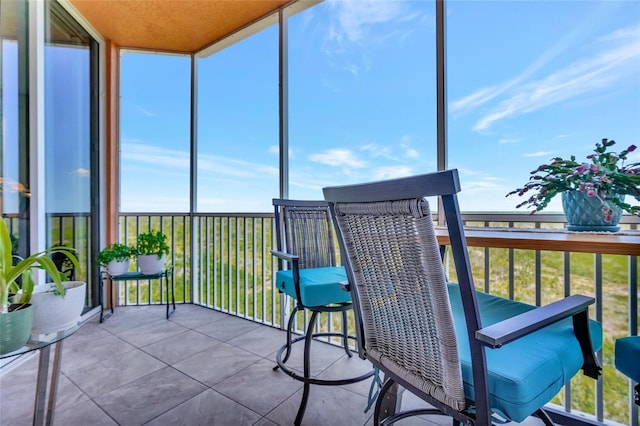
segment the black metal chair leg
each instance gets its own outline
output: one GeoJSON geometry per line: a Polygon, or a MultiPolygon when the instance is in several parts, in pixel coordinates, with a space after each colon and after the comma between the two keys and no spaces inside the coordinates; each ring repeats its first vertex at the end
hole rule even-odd
{"type": "Polygon", "coordinates": [[[534,413],[537,417],[541,419],[543,423],[547,426],[552,426],[554,425],[553,421],[545,411],[541,408],[542,409],[539,409],[534,413]]]}
{"type": "Polygon", "coordinates": [[[292,341],[291,337],[294,323],[295,321],[296,315],[298,311],[298,306],[295,306],[290,315],[287,328],[287,347],[285,356],[282,362],[285,363],[288,359],[291,353],[292,341]]]}
{"type": "Polygon", "coordinates": [[[379,426],[386,418],[395,414],[397,402],[397,392],[391,392],[390,395],[387,395],[395,386],[397,391],[397,384],[390,378],[385,378],[384,382],[377,399],[374,412],[374,425],[379,426]]]}
{"type": "Polygon", "coordinates": [[[350,359],[352,357],[352,353],[349,348],[348,331],[347,317],[347,313],[346,311],[342,311],[342,327],[343,341],[343,345],[345,352],[350,359]]]}
{"type": "MultiPolygon", "coordinates": [[[[282,361],[283,365],[287,361],[291,353],[291,348],[292,344],[291,341],[291,337],[293,325],[298,308],[299,307],[295,306],[290,315],[287,328],[286,352],[284,357],[282,361]]],[[[280,367],[277,365],[273,367],[274,372],[280,367]]]]}
{"type": "Polygon", "coordinates": [[[310,386],[309,378],[311,377],[310,360],[310,354],[312,339],[317,318],[318,312],[313,310],[308,326],[305,337],[305,343],[303,361],[303,366],[304,382],[302,399],[300,405],[294,424],[298,426],[301,424],[306,408],[308,402],[310,386]]]}

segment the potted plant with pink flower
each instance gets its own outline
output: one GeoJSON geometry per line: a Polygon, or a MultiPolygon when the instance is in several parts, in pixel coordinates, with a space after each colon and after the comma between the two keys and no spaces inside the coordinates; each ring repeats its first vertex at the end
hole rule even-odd
{"type": "Polygon", "coordinates": [[[524,186],[508,193],[508,195],[528,196],[526,200],[516,206],[532,208],[531,214],[543,210],[556,195],[562,194],[563,207],[568,221],[567,229],[578,231],[619,231],[617,224],[623,211],[633,214],[640,215],[640,172],[640,162],[625,163],[629,154],[637,149],[633,144],[618,153],[609,150],[616,144],[614,140],[602,139],[596,146],[594,153],[587,156],[585,161],[577,161],[573,155],[568,159],[558,157],[552,158],[549,164],[543,164],[531,172],[530,180],[524,186]],[[632,206],[624,196],[630,197],[636,201],[632,206]]]}

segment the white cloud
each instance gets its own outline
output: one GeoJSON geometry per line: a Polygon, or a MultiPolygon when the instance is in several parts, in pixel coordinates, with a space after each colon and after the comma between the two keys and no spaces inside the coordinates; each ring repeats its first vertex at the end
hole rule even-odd
{"type": "Polygon", "coordinates": [[[636,39],[640,38],[640,25],[633,27],[622,28],[615,31],[600,38],[599,41],[604,42],[612,42],[617,43],[620,41],[625,41],[631,39],[636,39]]]}
{"type": "Polygon", "coordinates": [[[323,186],[317,183],[313,183],[303,182],[298,180],[290,179],[290,180],[289,184],[296,187],[318,191],[318,192],[322,190],[323,186]]]}
{"type": "Polygon", "coordinates": [[[129,161],[141,164],[150,165],[158,169],[165,168],[171,170],[179,169],[188,170],[190,166],[190,157],[188,152],[163,148],[142,143],[123,142],[121,153],[121,157],[123,161],[129,161]]]}
{"type": "Polygon", "coordinates": [[[489,177],[483,177],[485,178],[465,182],[462,188],[463,193],[479,193],[487,191],[494,192],[507,193],[508,189],[503,185],[499,184],[496,179],[489,177]]]}
{"type": "MultiPolygon", "coordinates": [[[[398,145],[384,146],[374,143],[369,143],[364,145],[359,148],[361,151],[365,152],[373,158],[382,158],[394,161],[400,161],[407,158],[413,159],[415,158],[419,158],[420,154],[416,149],[410,147],[408,143],[402,142],[398,145]]],[[[409,138],[405,136],[400,140],[406,140],[409,138]]]]}
{"type": "Polygon", "coordinates": [[[504,87],[508,86],[511,83],[506,83],[502,89],[495,87],[482,88],[471,94],[458,100],[453,101],[449,103],[449,110],[453,113],[477,107],[489,101],[505,90],[504,87]]]}
{"type": "Polygon", "coordinates": [[[406,148],[405,151],[405,157],[410,158],[418,158],[420,154],[419,153],[418,151],[412,148],[406,148]]]}
{"type": "Polygon", "coordinates": [[[400,146],[403,151],[404,158],[408,158],[412,159],[420,157],[419,151],[411,147],[411,141],[414,139],[408,135],[403,135],[400,140],[400,146]]]}
{"type": "Polygon", "coordinates": [[[428,21],[427,14],[420,8],[414,8],[412,2],[398,1],[362,0],[342,1],[330,0],[325,2],[320,6],[325,8],[329,22],[323,25],[327,30],[322,48],[323,53],[336,60],[335,66],[355,76],[371,69],[373,65],[367,52],[373,49],[393,43],[400,43],[414,33],[416,25],[425,25],[428,21]],[[415,25],[406,25],[410,21],[415,21],[415,25]]]}
{"type": "Polygon", "coordinates": [[[248,196],[244,194],[239,194],[235,197],[231,194],[223,197],[199,197],[198,201],[199,209],[202,211],[213,212],[238,212],[238,206],[242,206],[242,211],[247,212],[273,212],[273,208],[271,204],[271,198],[263,198],[248,196]]]}
{"type": "Polygon", "coordinates": [[[360,68],[357,64],[353,63],[347,63],[344,68],[347,71],[355,76],[356,76],[359,74],[360,68]]]}
{"type": "Polygon", "coordinates": [[[155,113],[151,111],[146,109],[139,105],[134,105],[134,107],[137,111],[146,116],[151,117],[155,117],[156,115],[155,113]]]}
{"type": "Polygon", "coordinates": [[[482,174],[482,172],[466,168],[462,167],[457,167],[457,169],[460,175],[463,176],[476,176],[482,174]]]}
{"type": "MultiPolygon", "coordinates": [[[[163,148],[139,143],[124,143],[122,149],[122,160],[135,163],[135,167],[147,167],[153,170],[160,171],[164,174],[171,173],[188,173],[190,166],[190,157],[188,152],[163,148]]],[[[200,173],[209,173],[236,178],[242,177],[246,178],[267,175],[278,176],[278,167],[232,158],[201,154],[198,158],[198,168],[200,173]]]]}
{"type": "Polygon", "coordinates": [[[393,157],[391,147],[381,146],[374,143],[370,143],[360,147],[360,150],[368,153],[371,157],[376,158],[380,157],[390,159],[394,159],[394,155],[393,157]]]}
{"type": "MultiPolygon", "coordinates": [[[[332,1],[327,2],[331,12],[331,16],[335,20],[330,27],[329,38],[341,44],[346,42],[359,43],[363,40],[370,42],[375,33],[378,38],[380,34],[374,26],[390,22],[406,22],[420,17],[418,13],[411,11],[407,2],[370,0],[346,1],[332,1]]],[[[396,34],[402,37],[407,31],[402,31],[396,34]]]]}
{"type": "Polygon", "coordinates": [[[511,117],[535,111],[555,104],[572,100],[585,95],[594,96],[606,89],[619,85],[626,77],[637,78],[637,70],[640,65],[640,27],[619,29],[600,40],[602,45],[600,50],[583,59],[577,60],[536,80],[530,78],[554,58],[571,46],[583,28],[578,28],[543,54],[519,75],[501,84],[479,89],[475,92],[451,103],[449,108],[453,112],[468,112],[493,100],[500,101],[491,107],[487,113],[478,119],[473,128],[476,132],[486,130],[496,122],[511,117]]]}
{"type": "Polygon", "coordinates": [[[552,155],[554,153],[550,151],[536,151],[538,152],[524,153],[523,156],[526,157],[547,157],[552,155]]]}
{"type": "Polygon", "coordinates": [[[322,86],[328,90],[334,93],[339,93],[341,92],[340,88],[333,83],[330,79],[324,78],[321,81],[322,86]]]}
{"type": "Polygon", "coordinates": [[[640,162],[640,152],[639,150],[635,150],[637,151],[632,152],[627,155],[627,159],[626,164],[630,163],[639,162],[640,162]]]}
{"type": "Polygon", "coordinates": [[[156,115],[155,113],[149,110],[138,104],[131,101],[132,100],[123,99],[123,106],[131,108],[136,112],[144,116],[149,117],[155,117],[156,115]]]}
{"type": "Polygon", "coordinates": [[[88,169],[84,168],[78,168],[75,172],[78,176],[89,178],[90,176],[90,172],[88,169]]]}
{"type": "Polygon", "coordinates": [[[134,212],[153,212],[180,211],[175,206],[188,206],[189,202],[188,191],[181,193],[173,191],[168,195],[165,195],[160,191],[154,193],[147,191],[142,197],[140,193],[135,191],[123,192],[121,195],[121,203],[123,211],[134,212]]]}
{"type": "Polygon", "coordinates": [[[413,169],[409,166],[402,166],[388,166],[378,167],[373,170],[373,180],[393,179],[413,175],[413,169]]]}
{"type": "Polygon", "coordinates": [[[515,206],[518,200],[513,197],[506,197],[506,194],[512,189],[505,186],[500,179],[492,176],[481,176],[480,173],[474,173],[475,176],[469,180],[465,179],[461,179],[461,192],[459,196],[460,207],[463,212],[470,211],[515,211],[515,206]]]}
{"type": "Polygon", "coordinates": [[[207,172],[217,175],[221,175],[231,177],[257,177],[265,175],[277,176],[279,172],[277,166],[273,166],[250,162],[243,160],[233,158],[209,155],[199,155],[198,160],[198,168],[200,173],[207,172]]]}
{"type": "Polygon", "coordinates": [[[355,156],[349,149],[331,149],[321,153],[311,154],[309,157],[310,160],[315,162],[331,166],[348,166],[354,168],[362,168],[366,166],[366,162],[358,159],[355,156]]]}
{"type": "MultiPolygon", "coordinates": [[[[501,183],[502,179],[492,175],[489,175],[482,171],[475,170],[464,168],[458,168],[461,179],[461,186],[462,190],[460,194],[460,199],[469,200],[468,195],[472,194],[474,195],[481,194],[483,197],[471,197],[475,200],[481,200],[490,195],[495,195],[495,200],[500,200],[500,197],[504,197],[509,190],[505,185],[501,183]]],[[[488,205],[494,205],[482,202],[481,204],[488,205]]]]}
{"type": "MultiPolygon", "coordinates": [[[[268,152],[269,154],[273,154],[277,156],[279,155],[279,146],[277,145],[271,145],[270,147],[269,145],[268,152]]],[[[289,148],[288,155],[289,159],[293,159],[295,158],[293,149],[289,148]]]]}
{"type": "Polygon", "coordinates": [[[582,31],[582,27],[578,26],[541,55],[521,73],[513,78],[501,84],[490,87],[482,88],[470,95],[450,104],[451,111],[455,113],[462,110],[475,108],[490,101],[529,78],[537,71],[542,68],[553,59],[558,56],[569,47],[573,40],[575,40],[582,31]]]}

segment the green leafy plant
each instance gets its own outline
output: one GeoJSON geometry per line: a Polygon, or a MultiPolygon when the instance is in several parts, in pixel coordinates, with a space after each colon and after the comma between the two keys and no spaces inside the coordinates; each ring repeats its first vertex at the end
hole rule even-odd
{"type": "Polygon", "coordinates": [[[134,256],[134,252],[131,247],[125,244],[118,243],[114,243],[109,245],[100,251],[96,259],[98,264],[105,267],[112,261],[120,261],[122,262],[130,259],[134,256]]]}
{"type": "Polygon", "coordinates": [[[138,255],[156,255],[160,258],[164,254],[169,254],[170,247],[167,243],[167,236],[160,231],[150,231],[146,233],[140,233],[137,237],[137,245],[134,252],[138,255]]]}
{"type": "Polygon", "coordinates": [[[58,294],[64,296],[65,289],[62,283],[64,277],[49,256],[57,252],[65,254],[77,270],[81,269],[79,263],[72,249],[62,246],[56,246],[40,252],[35,253],[25,258],[21,258],[12,254],[12,239],[4,220],[0,220],[0,314],[6,314],[9,309],[8,293],[17,293],[22,287],[22,293],[18,303],[29,303],[35,284],[33,278],[32,268],[40,268],[46,271],[53,281],[54,291],[58,294]],[[20,287],[16,280],[22,278],[20,287]]]}
{"type": "Polygon", "coordinates": [[[602,139],[601,143],[597,143],[593,153],[586,157],[587,161],[578,162],[573,154],[569,159],[558,157],[552,158],[550,164],[543,164],[530,173],[529,182],[522,187],[508,193],[507,195],[530,196],[525,201],[517,205],[516,208],[525,207],[533,208],[531,214],[542,210],[546,207],[553,197],[565,191],[574,190],[583,192],[589,197],[594,197],[602,201],[605,220],[610,219],[613,212],[609,206],[614,205],[632,214],[640,215],[640,206],[630,204],[624,201],[622,195],[628,195],[640,202],[640,162],[624,164],[628,154],[636,149],[636,145],[631,145],[620,153],[610,152],[609,148],[616,144],[614,140],[602,139]]]}

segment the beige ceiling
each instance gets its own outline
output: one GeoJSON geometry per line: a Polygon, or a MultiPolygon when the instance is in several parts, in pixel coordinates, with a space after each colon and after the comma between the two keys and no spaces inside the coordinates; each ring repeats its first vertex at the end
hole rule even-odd
{"type": "Polygon", "coordinates": [[[70,2],[105,39],[111,40],[119,47],[182,52],[192,52],[197,51],[211,44],[290,3],[293,0],[70,0],[70,2]]]}

